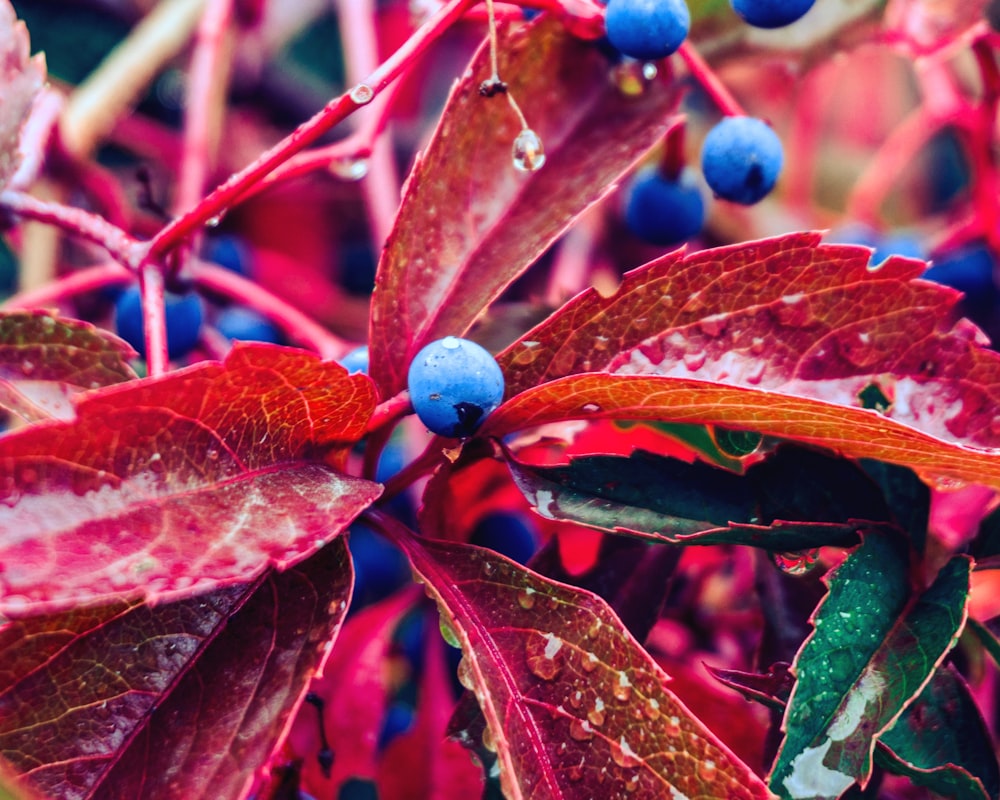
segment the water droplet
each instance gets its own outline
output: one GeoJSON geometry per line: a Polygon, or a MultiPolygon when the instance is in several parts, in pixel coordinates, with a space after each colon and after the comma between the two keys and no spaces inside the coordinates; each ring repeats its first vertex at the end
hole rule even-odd
{"type": "Polygon", "coordinates": [[[443,639],[451,646],[457,649],[461,648],[460,640],[457,633],[448,620],[443,616],[439,616],[439,628],[443,639]]]}
{"type": "Polygon", "coordinates": [[[570,706],[576,709],[581,708],[583,701],[583,691],[577,690],[567,699],[570,706]]]}
{"type": "Polygon", "coordinates": [[[224,213],[220,213],[211,217],[205,221],[206,227],[212,228],[216,228],[220,226],[222,222],[224,217],[224,213]]]}
{"type": "Polygon", "coordinates": [[[714,338],[719,336],[725,331],[728,320],[726,314],[715,314],[704,318],[699,322],[699,326],[704,335],[710,338],[714,338]]]}
{"type": "Polygon", "coordinates": [[[535,172],[544,165],[546,158],[542,141],[532,129],[524,128],[513,141],[512,152],[513,165],[516,169],[523,172],[535,172]]]}
{"type": "Polygon", "coordinates": [[[645,715],[650,721],[654,721],[660,717],[660,706],[658,701],[654,698],[649,698],[644,706],[643,710],[645,715]]]}
{"type": "Polygon", "coordinates": [[[575,718],[570,722],[569,731],[570,735],[574,740],[581,741],[586,741],[591,739],[594,735],[594,731],[590,723],[586,720],[580,720],[575,718]]]}
{"type": "Polygon", "coordinates": [[[604,723],[606,717],[605,704],[601,698],[597,698],[595,701],[594,707],[588,711],[587,717],[591,724],[596,727],[601,727],[604,723]]]}
{"type": "Polygon", "coordinates": [[[959,479],[953,477],[942,475],[936,475],[931,480],[934,489],[943,492],[957,492],[967,487],[967,483],[959,479]]]}
{"type": "Polygon", "coordinates": [[[569,780],[575,782],[579,782],[583,777],[584,772],[583,768],[585,764],[585,759],[581,759],[580,763],[571,767],[567,773],[569,780]]]}
{"type": "Polygon", "coordinates": [[[581,412],[588,414],[592,414],[597,413],[601,411],[601,407],[597,404],[593,403],[586,403],[581,408],[581,412]]]}
{"type": "Polygon", "coordinates": [[[496,572],[496,565],[493,563],[485,560],[482,564],[482,568],[483,574],[487,577],[493,576],[496,572]]]}
{"type": "Polygon", "coordinates": [[[600,335],[594,337],[593,346],[594,350],[602,351],[608,349],[610,342],[609,337],[600,335]]]}
{"type": "Polygon", "coordinates": [[[351,157],[332,160],[329,166],[329,172],[341,180],[350,181],[357,181],[363,178],[368,174],[369,168],[369,161],[365,158],[352,158],[351,157]]]}
{"type": "Polygon", "coordinates": [[[651,81],[657,77],[658,73],[657,65],[653,62],[644,62],[642,65],[642,72],[643,76],[646,80],[651,81]]]}
{"type": "Polygon", "coordinates": [[[588,651],[582,659],[581,664],[582,669],[586,672],[593,672],[597,667],[600,661],[594,653],[588,651]]]}
{"type": "Polygon", "coordinates": [[[626,672],[622,670],[618,672],[618,679],[613,687],[612,692],[617,701],[626,702],[631,698],[632,692],[632,684],[626,672]]]}
{"type": "Polygon", "coordinates": [[[26,375],[30,375],[34,372],[35,364],[26,359],[21,362],[21,371],[26,375]]]}
{"type": "Polygon", "coordinates": [[[710,759],[703,759],[699,765],[699,776],[706,782],[712,782],[715,778],[717,774],[717,768],[715,762],[710,759]]]}
{"type": "Polygon", "coordinates": [[[529,610],[533,608],[535,604],[535,596],[536,592],[532,587],[527,587],[517,594],[518,603],[521,608],[525,610],[529,610]]]}
{"type": "Polygon", "coordinates": [[[625,788],[627,792],[631,793],[635,792],[638,788],[639,784],[640,776],[639,774],[634,774],[630,780],[625,783],[625,788]]]}
{"type": "Polygon", "coordinates": [[[778,568],[789,575],[798,576],[806,574],[818,564],[820,548],[811,548],[806,550],[780,553],[776,552],[771,554],[772,560],[778,568]]]}
{"type": "Polygon", "coordinates": [[[655,65],[642,63],[633,59],[626,58],[611,68],[611,81],[621,94],[630,97],[638,97],[644,94],[647,90],[651,81],[656,77],[656,70],[655,65]],[[646,67],[652,67],[652,75],[646,67]]]}
{"type": "Polygon", "coordinates": [[[674,715],[668,718],[667,723],[664,727],[664,733],[671,738],[677,738],[681,733],[680,718],[674,715]]]}
{"type": "Polygon", "coordinates": [[[357,105],[366,105],[374,98],[374,92],[372,88],[365,84],[359,83],[352,88],[349,94],[350,99],[357,105]]]}
{"type": "Polygon", "coordinates": [[[495,753],[497,749],[494,737],[489,726],[487,725],[482,732],[481,739],[484,748],[490,752],[495,753]]]}
{"type": "Polygon", "coordinates": [[[591,639],[596,638],[603,626],[603,623],[600,618],[594,618],[594,619],[586,631],[586,636],[591,639]]]}
{"type": "Polygon", "coordinates": [[[526,366],[534,362],[537,358],[539,354],[539,347],[540,343],[536,341],[525,341],[520,343],[513,357],[513,363],[520,366],[526,366]]]}
{"type": "Polygon", "coordinates": [[[793,294],[782,296],[774,311],[774,315],[778,324],[785,327],[800,328],[805,327],[814,322],[814,317],[804,294],[793,294]]]}
{"type": "Polygon", "coordinates": [[[751,354],[756,355],[760,355],[765,351],[766,341],[763,337],[754,337],[751,342],[750,349],[751,354]]]}
{"type": "Polygon", "coordinates": [[[685,366],[688,370],[693,372],[698,370],[706,364],[707,355],[703,350],[695,353],[688,353],[683,356],[682,359],[685,366]]]}
{"type": "Polygon", "coordinates": [[[453,336],[448,336],[441,340],[441,346],[446,349],[450,349],[452,350],[461,348],[461,340],[453,336]]]}
{"type": "Polygon", "coordinates": [[[625,768],[633,768],[639,766],[641,761],[637,753],[634,752],[631,747],[622,735],[619,741],[610,743],[610,747],[612,759],[618,766],[625,768]]]}
{"type": "Polygon", "coordinates": [[[551,633],[542,634],[532,633],[526,644],[526,661],[529,669],[535,676],[545,680],[553,680],[561,670],[564,657],[563,650],[563,640],[551,633]]]}
{"type": "Polygon", "coordinates": [[[735,430],[715,427],[711,432],[714,441],[721,452],[732,457],[740,458],[751,454],[759,449],[763,441],[763,437],[759,432],[735,430]]]}
{"type": "Polygon", "coordinates": [[[460,659],[456,671],[457,677],[461,685],[466,689],[470,691],[474,691],[475,685],[472,668],[468,658],[464,657],[460,659]]]}

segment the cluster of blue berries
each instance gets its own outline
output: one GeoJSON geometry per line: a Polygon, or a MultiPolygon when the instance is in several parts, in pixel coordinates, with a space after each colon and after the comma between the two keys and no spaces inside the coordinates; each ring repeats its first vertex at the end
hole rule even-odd
{"type": "MultiPolygon", "coordinates": [[[[733,202],[746,205],[756,204],[773,189],[783,165],[783,150],[779,138],[763,120],[745,116],[732,116],[723,119],[707,135],[701,153],[701,166],[705,181],[715,196],[733,202]]],[[[705,203],[694,176],[688,170],[674,170],[675,174],[648,168],[633,179],[627,198],[625,221],[630,230],[641,239],[657,245],[672,246],[692,238],[702,229],[705,217],[705,203]]],[[[605,20],[608,42],[625,56],[643,60],[661,59],[675,52],[688,35],[692,20],[685,0],[608,0],[605,20]]],[[[803,16],[816,0],[730,0],[735,12],[750,25],[766,28],[784,27],[803,16]]]]}

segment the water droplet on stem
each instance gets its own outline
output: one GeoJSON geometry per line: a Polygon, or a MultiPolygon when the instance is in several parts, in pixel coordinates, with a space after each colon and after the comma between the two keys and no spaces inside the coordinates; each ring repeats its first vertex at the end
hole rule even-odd
{"type": "Polygon", "coordinates": [[[534,172],[541,168],[546,160],[543,143],[540,138],[532,129],[524,128],[515,139],[512,148],[512,159],[514,167],[518,170],[524,172],[534,172]]]}

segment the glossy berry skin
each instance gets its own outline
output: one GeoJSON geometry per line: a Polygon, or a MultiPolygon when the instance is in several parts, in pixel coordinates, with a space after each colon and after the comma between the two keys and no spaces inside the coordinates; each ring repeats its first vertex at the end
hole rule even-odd
{"type": "Polygon", "coordinates": [[[816,0],[731,0],[731,4],[736,13],[750,25],[761,28],[776,28],[788,25],[802,17],[814,4],[816,0]]]}
{"type": "Polygon", "coordinates": [[[988,317],[1000,298],[1000,294],[994,280],[995,268],[994,257],[984,243],[972,243],[935,257],[932,266],[923,274],[922,278],[955,288],[964,294],[962,305],[965,311],[975,321],[988,317]]]}
{"type": "Polygon", "coordinates": [[[697,235],[703,228],[705,217],[705,202],[690,170],[686,170],[675,180],[665,177],[656,167],[641,170],[629,187],[625,211],[625,224],[637,237],[652,244],[667,246],[677,245],[697,235]]]}
{"type": "Polygon", "coordinates": [[[751,205],[759,201],[773,189],[783,165],[783,147],[777,135],[763,120],[745,116],[725,117],[710,130],[703,144],[701,156],[702,170],[707,183],[718,197],[745,205],[751,205]]]}
{"type": "Polygon", "coordinates": [[[215,327],[221,334],[232,340],[253,341],[272,343],[278,343],[281,337],[279,331],[271,322],[261,315],[249,309],[238,306],[231,306],[222,310],[216,319],[215,327]]]}
{"type": "MultiPolygon", "coordinates": [[[[190,352],[198,343],[204,318],[203,304],[199,296],[192,292],[182,295],[166,293],[165,316],[169,359],[178,358],[190,352]]],[[[118,334],[130,344],[141,355],[145,357],[144,325],[139,287],[133,284],[119,296],[115,306],[115,321],[118,334]]]]}
{"type": "Polygon", "coordinates": [[[504,378],[499,366],[490,353],[477,344],[465,339],[449,336],[431,343],[422,349],[413,360],[408,371],[408,387],[415,412],[426,427],[436,434],[453,437],[469,437],[501,402],[504,389],[504,378]]]}
{"type": "Polygon", "coordinates": [[[690,13],[685,0],[608,0],[605,22],[608,41],[623,54],[641,60],[658,60],[675,52],[687,36],[690,26],[690,13]]]}

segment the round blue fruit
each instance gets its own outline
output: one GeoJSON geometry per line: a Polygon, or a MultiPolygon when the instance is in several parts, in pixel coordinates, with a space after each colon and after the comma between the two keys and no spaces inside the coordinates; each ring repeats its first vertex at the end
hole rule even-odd
{"type": "Polygon", "coordinates": [[[759,201],[773,189],[783,165],[783,147],[777,135],[763,120],[745,116],[731,116],[723,119],[710,130],[704,141],[701,156],[702,170],[707,183],[718,197],[745,205],[751,205],[759,201]]]}
{"type": "Polygon", "coordinates": [[[350,374],[362,373],[367,375],[369,367],[369,350],[367,345],[362,345],[352,350],[342,357],[340,361],[341,365],[345,367],[350,374]]]}
{"type": "MultiPolygon", "coordinates": [[[[192,292],[180,295],[167,292],[165,302],[165,317],[169,359],[178,358],[190,352],[198,343],[204,318],[203,303],[199,296],[192,292]]],[[[115,321],[118,334],[145,358],[146,354],[142,308],[139,286],[133,285],[119,295],[115,308],[115,321]]]]}
{"type": "Polygon", "coordinates": [[[731,4],[736,13],[750,25],[761,28],[776,28],[788,25],[802,17],[814,4],[815,0],[731,0],[731,4]]]}
{"type": "Polygon", "coordinates": [[[250,309],[237,306],[230,306],[221,311],[216,320],[215,327],[223,335],[232,340],[251,341],[278,343],[281,338],[280,333],[276,326],[264,317],[250,309]]]}
{"type": "Polygon", "coordinates": [[[422,349],[413,360],[408,371],[408,388],[415,413],[428,429],[439,435],[455,437],[469,437],[502,400],[504,388],[504,378],[499,366],[490,353],[479,345],[468,340],[450,336],[430,343],[422,349]]]}
{"type": "Polygon", "coordinates": [[[607,37],[610,43],[622,53],[633,58],[644,60],[656,60],[670,55],[678,49],[688,34],[690,26],[690,13],[685,0],[608,0],[605,21],[607,37]]]}
{"type": "Polygon", "coordinates": [[[684,170],[676,180],[667,178],[657,168],[653,167],[641,171],[629,186],[625,212],[625,224],[639,238],[656,245],[669,246],[679,244],[698,234],[703,228],[705,217],[705,202],[691,170],[684,170]]]}

